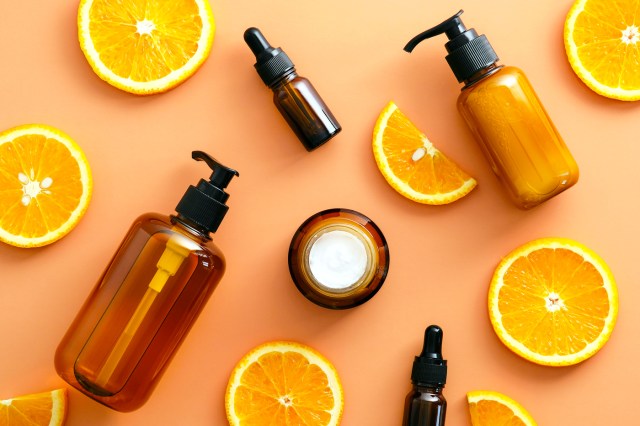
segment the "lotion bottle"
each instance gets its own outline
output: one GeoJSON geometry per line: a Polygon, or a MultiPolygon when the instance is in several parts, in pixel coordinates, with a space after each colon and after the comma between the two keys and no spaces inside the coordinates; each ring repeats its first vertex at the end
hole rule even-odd
{"type": "Polygon", "coordinates": [[[545,110],[524,73],[516,67],[506,67],[497,63],[499,58],[484,35],[478,35],[474,29],[467,29],[460,18],[460,12],[436,26],[416,36],[403,49],[410,53],[421,41],[444,33],[450,39],[445,45],[448,53],[446,59],[458,82],[465,83],[457,103],[459,111],[471,130],[496,174],[517,206],[524,209],[532,208],[573,186],[579,178],[578,166],[545,110]]]}
{"type": "Polygon", "coordinates": [[[222,253],[211,241],[210,233],[217,230],[228,209],[226,203],[228,196],[224,189],[238,172],[222,165],[204,152],[193,151],[193,159],[205,161],[213,171],[209,180],[201,179],[197,186],[190,186],[176,207],[177,214],[169,216],[151,213],[142,215],[135,221],[58,347],[55,357],[56,370],[61,377],[80,392],[113,409],[125,412],[135,410],[144,404],[220,280],[225,270],[225,261],[222,253]]]}
{"type": "Polygon", "coordinates": [[[423,347],[421,354],[415,357],[412,370],[411,377],[413,388],[406,397],[404,414],[402,426],[444,426],[447,403],[442,391],[446,382],[447,370],[447,363],[442,356],[443,330],[436,325],[430,325],[425,331],[423,347]]]}

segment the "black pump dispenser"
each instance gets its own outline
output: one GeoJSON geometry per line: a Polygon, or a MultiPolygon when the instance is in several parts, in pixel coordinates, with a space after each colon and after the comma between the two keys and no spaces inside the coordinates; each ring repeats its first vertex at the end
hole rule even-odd
{"type": "Polygon", "coordinates": [[[186,220],[191,224],[195,225],[208,233],[216,231],[228,210],[228,206],[225,204],[229,196],[224,190],[228,185],[234,176],[240,176],[237,171],[223,165],[203,151],[192,151],[192,159],[199,161],[204,161],[213,171],[208,181],[202,178],[196,187],[191,184],[174,210],[179,214],[178,219],[186,220]]]}
{"type": "Polygon", "coordinates": [[[423,347],[421,354],[415,357],[412,370],[411,377],[412,383],[416,385],[441,387],[445,385],[447,373],[447,361],[443,359],[442,354],[443,331],[438,325],[430,325],[425,331],[423,347]]]}
{"type": "Polygon", "coordinates": [[[445,45],[448,53],[446,59],[455,76],[459,82],[464,82],[479,71],[495,63],[499,58],[487,39],[485,35],[478,35],[474,28],[467,29],[460,18],[464,10],[460,10],[458,13],[432,28],[425,31],[419,34],[409,41],[404,48],[405,51],[410,52],[421,42],[426,39],[445,33],[449,40],[445,45]]]}
{"type": "Polygon", "coordinates": [[[269,87],[288,72],[294,69],[294,64],[285,52],[280,48],[273,48],[258,28],[252,27],[246,30],[243,38],[254,54],[257,62],[254,66],[264,83],[269,87]]]}

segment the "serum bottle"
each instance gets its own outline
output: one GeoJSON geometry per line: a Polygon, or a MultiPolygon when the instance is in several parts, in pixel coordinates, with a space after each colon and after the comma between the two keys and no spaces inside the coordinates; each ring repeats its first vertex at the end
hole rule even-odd
{"type": "Polygon", "coordinates": [[[425,332],[423,348],[421,354],[415,357],[411,377],[413,388],[406,398],[402,426],[441,426],[445,425],[446,401],[442,393],[446,381],[447,371],[447,363],[442,356],[443,330],[436,325],[430,325],[425,332]]]}
{"type": "Polygon", "coordinates": [[[114,256],[60,343],[55,356],[56,370],[63,379],[84,394],[113,409],[120,411],[132,411],[144,404],[223,275],[226,263],[221,252],[211,241],[210,233],[217,230],[228,209],[226,202],[229,196],[224,189],[238,172],[222,165],[204,152],[195,151],[191,154],[195,160],[204,160],[213,171],[209,180],[201,179],[197,186],[190,186],[177,206],[175,215],[167,216],[151,213],[140,216],[133,224],[114,256]]]}
{"type": "Polygon", "coordinates": [[[458,82],[465,83],[457,103],[458,109],[471,130],[496,174],[517,206],[524,209],[532,208],[573,186],[579,178],[578,166],[546,112],[527,78],[520,69],[496,64],[499,58],[484,35],[479,36],[474,29],[467,29],[460,18],[462,11],[440,24],[416,36],[403,48],[409,53],[423,40],[445,33],[449,40],[445,45],[448,53],[446,59],[458,82]]]}
{"type": "Polygon", "coordinates": [[[255,68],[262,80],[273,92],[273,101],[275,105],[304,146],[307,151],[312,151],[325,143],[341,131],[341,127],[310,81],[298,75],[293,63],[284,51],[280,48],[273,48],[266,39],[259,29],[251,27],[244,32],[244,39],[256,57],[255,68]]]}

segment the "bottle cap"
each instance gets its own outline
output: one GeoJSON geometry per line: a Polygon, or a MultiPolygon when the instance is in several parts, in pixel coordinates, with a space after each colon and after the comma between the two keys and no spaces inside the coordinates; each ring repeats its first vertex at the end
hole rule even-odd
{"type": "Polygon", "coordinates": [[[448,53],[446,59],[455,76],[459,82],[466,81],[473,75],[484,68],[496,62],[499,58],[487,39],[485,35],[478,35],[475,29],[467,29],[460,18],[464,10],[460,10],[457,14],[449,18],[443,22],[419,34],[409,41],[404,48],[405,51],[410,52],[421,42],[426,39],[445,33],[449,40],[445,45],[448,53]]]}
{"type": "Polygon", "coordinates": [[[251,49],[255,56],[257,61],[254,66],[262,80],[269,87],[289,71],[294,69],[294,64],[287,55],[281,48],[273,48],[266,39],[259,29],[252,27],[246,30],[244,34],[244,40],[251,49]]]}
{"type": "Polygon", "coordinates": [[[412,370],[411,377],[412,383],[418,385],[444,386],[446,382],[447,370],[447,361],[443,359],[442,354],[443,331],[438,325],[430,325],[425,331],[423,347],[421,354],[415,357],[412,370]]]}
{"type": "Polygon", "coordinates": [[[190,185],[175,209],[181,219],[185,219],[203,229],[208,233],[215,232],[218,228],[228,210],[228,206],[225,204],[229,196],[224,190],[228,185],[234,176],[239,176],[238,172],[223,165],[207,154],[201,151],[192,151],[192,159],[199,161],[204,161],[213,171],[208,181],[204,179],[200,180],[197,186],[190,185]]]}

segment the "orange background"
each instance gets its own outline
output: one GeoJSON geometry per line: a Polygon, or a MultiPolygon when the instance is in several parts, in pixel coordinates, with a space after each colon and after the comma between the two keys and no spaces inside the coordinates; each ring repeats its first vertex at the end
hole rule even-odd
{"type": "Polygon", "coordinates": [[[130,414],[115,413],[71,389],[68,425],[226,425],[223,400],[227,379],[236,362],[251,348],[268,340],[285,339],[309,344],[331,359],[343,379],[346,401],[343,425],[400,425],[413,357],[419,352],[424,328],[434,322],[445,330],[444,355],[449,361],[447,425],[469,425],[465,392],[484,388],[505,393],[522,403],[542,426],[637,424],[638,411],[635,392],[640,379],[640,321],[633,303],[640,303],[640,288],[636,284],[638,217],[638,161],[640,157],[638,105],[603,98],[589,90],[571,71],[563,47],[563,24],[572,1],[461,0],[457,3],[428,0],[384,2],[346,0],[212,0],[218,29],[210,57],[191,79],[166,94],[138,98],[107,85],[93,73],[78,46],[76,24],[77,2],[65,0],[33,1],[0,1],[0,129],[33,122],[49,124],[69,133],[85,151],[93,171],[95,190],[87,215],[67,237],[43,249],[20,249],[0,244],[0,321],[3,339],[0,354],[0,399],[65,386],[52,367],[55,348],[135,217],[147,211],[170,213],[188,185],[209,174],[205,165],[190,159],[192,149],[205,150],[241,173],[230,186],[229,214],[213,239],[227,256],[227,273],[147,405],[130,414]],[[455,108],[459,87],[445,61],[444,37],[420,45],[410,56],[401,49],[412,36],[462,9],[465,23],[487,35],[504,64],[519,66],[527,74],[581,168],[577,186],[529,212],[512,206],[455,108]],[[545,235],[572,238],[590,247],[607,261],[617,279],[621,301],[618,323],[608,344],[594,357],[575,367],[543,368],[519,358],[500,343],[487,319],[486,296],[490,278],[501,257],[525,242],[545,235]],[[359,210],[377,223],[390,245],[391,263],[387,281],[374,299],[350,311],[331,311],[313,305],[298,293],[287,272],[287,249],[294,231],[308,216],[332,206],[359,210]],[[444,151],[480,182],[468,197],[444,207],[419,205],[396,194],[377,170],[370,147],[373,126],[380,111],[391,98],[444,151]],[[300,74],[310,78],[344,128],[341,134],[316,151],[307,154],[272,104],[271,94],[253,70],[254,58],[241,36],[248,26],[259,26],[274,46],[282,46],[296,64],[300,74]]]}

